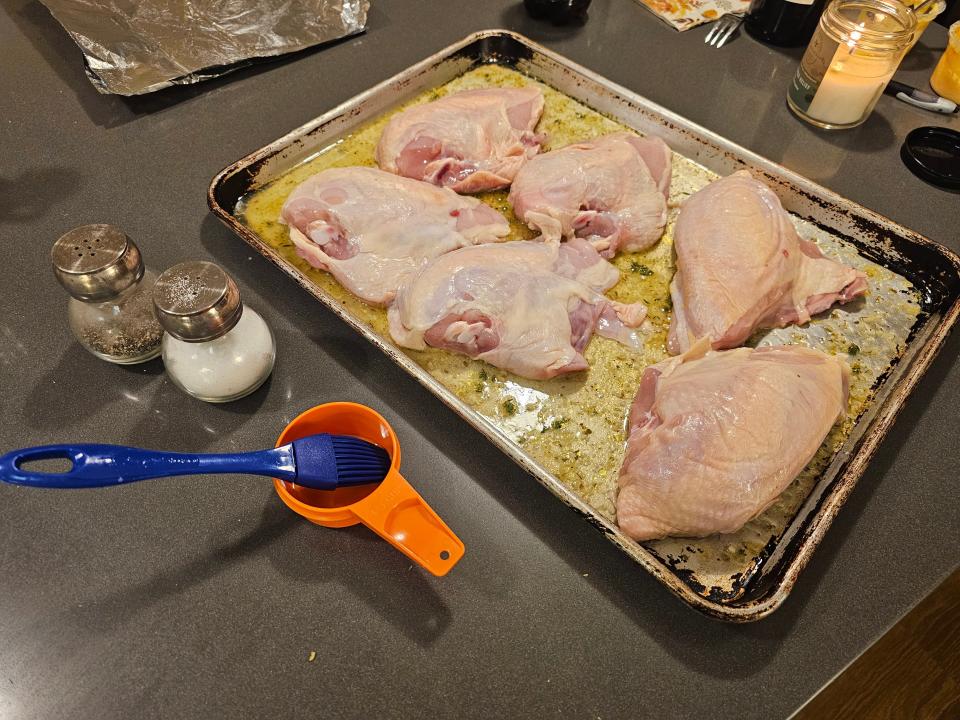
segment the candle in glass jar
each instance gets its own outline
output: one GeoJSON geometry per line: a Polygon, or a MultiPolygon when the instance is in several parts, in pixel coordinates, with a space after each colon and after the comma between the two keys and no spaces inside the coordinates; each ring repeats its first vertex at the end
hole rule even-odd
{"type": "Polygon", "coordinates": [[[788,104],[797,115],[810,123],[829,129],[854,127],[865,121],[894,73],[913,36],[917,22],[914,12],[896,0],[833,0],[822,15],[816,32],[805,52],[787,96],[788,104]]]}
{"type": "Polygon", "coordinates": [[[868,114],[897,68],[897,64],[884,57],[858,55],[855,48],[844,44],[839,46],[816,92],[807,112],[813,117],[831,125],[846,125],[856,122],[868,114]]]}

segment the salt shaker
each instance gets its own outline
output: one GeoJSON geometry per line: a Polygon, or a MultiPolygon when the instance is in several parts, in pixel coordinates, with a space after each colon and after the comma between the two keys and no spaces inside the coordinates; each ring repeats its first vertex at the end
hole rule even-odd
{"type": "Polygon", "coordinates": [[[154,313],[152,296],[155,274],[145,268],[139,249],[133,241],[117,227],[105,224],[92,224],[75,228],[58,239],[52,249],[51,256],[55,277],[71,296],[68,302],[68,320],[73,333],[81,345],[99,358],[118,364],[133,364],[148,361],[160,354],[163,332],[154,313]]]}
{"type": "Polygon", "coordinates": [[[165,368],[172,381],[185,392],[201,400],[218,403],[235,400],[254,392],[270,376],[275,360],[275,343],[271,331],[260,315],[242,303],[239,290],[233,279],[217,265],[203,261],[187,261],[164,271],[157,280],[153,294],[157,315],[164,330],[162,353],[165,368]]]}

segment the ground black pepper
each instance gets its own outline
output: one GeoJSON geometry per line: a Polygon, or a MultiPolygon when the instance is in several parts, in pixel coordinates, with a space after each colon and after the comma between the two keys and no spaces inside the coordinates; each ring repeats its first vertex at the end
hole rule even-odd
{"type": "Polygon", "coordinates": [[[82,313],[76,326],[79,340],[94,353],[117,360],[133,360],[146,357],[159,351],[163,331],[157,320],[153,309],[151,293],[141,290],[124,302],[119,317],[109,314],[96,317],[96,313],[86,316],[82,313]]]}
{"type": "Polygon", "coordinates": [[[98,328],[88,328],[82,331],[82,342],[97,353],[117,358],[131,358],[144,356],[159,348],[163,333],[158,327],[145,324],[140,326],[126,328],[126,331],[115,329],[105,331],[98,328]]]}

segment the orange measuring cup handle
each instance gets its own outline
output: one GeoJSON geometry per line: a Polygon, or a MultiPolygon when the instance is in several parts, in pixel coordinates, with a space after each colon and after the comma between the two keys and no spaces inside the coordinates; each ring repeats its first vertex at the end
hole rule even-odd
{"type": "Polygon", "coordinates": [[[464,553],[464,545],[407,481],[395,470],[391,470],[376,491],[352,506],[351,511],[368,527],[415,562],[437,576],[444,576],[457,563],[464,553]]]}

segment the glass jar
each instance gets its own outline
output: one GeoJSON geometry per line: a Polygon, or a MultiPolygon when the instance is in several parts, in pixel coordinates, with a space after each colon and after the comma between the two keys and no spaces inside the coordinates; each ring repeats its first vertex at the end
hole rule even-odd
{"type": "Polygon", "coordinates": [[[833,0],[821,16],[817,30],[806,50],[787,95],[788,104],[792,111],[804,120],[826,129],[854,128],[866,120],[899,64],[914,35],[917,20],[912,10],[896,0],[833,0]]]}
{"type": "Polygon", "coordinates": [[[260,315],[242,303],[238,287],[230,276],[215,264],[203,261],[190,261],[175,266],[162,273],[156,282],[153,298],[159,320],[165,331],[162,344],[162,356],[168,376],[182,391],[207,402],[227,402],[246,396],[259,388],[271,373],[275,362],[275,341],[269,328],[260,315]]]}
{"type": "Polygon", "coordinates": [[[75,228],[58,239],[51,252],[54,273],[58,281],[71,295],[68,305],[68,319],[71,330],[80,344],[97,357],[118,364],[133,364],[147,361],[159,356],[163,332],[154,313],[151,295],[156,276],[144,267],[141,254],[135,243],[117,227],[104,224],[93,224],[75,228]]]}
{"type": "Polygon", "coordinates": [[[951,24],[948,33],[948,44],[935,69],[930,79],[930,85],[937,94],[954,102],[960,104],[960,21],[951,24]]]}
{"type": "Polygon", "coordinates": [[[912,39],[908,47],[908,51],[916,44],[931,22],[937,18],[946,8],[946,4],[945,0],[933,0],[921,8],[917,8],[924,3],[924,0],[905,0],[905,4],[912,9],[914,9],[917,20],[917,26],[912,39]]]}

